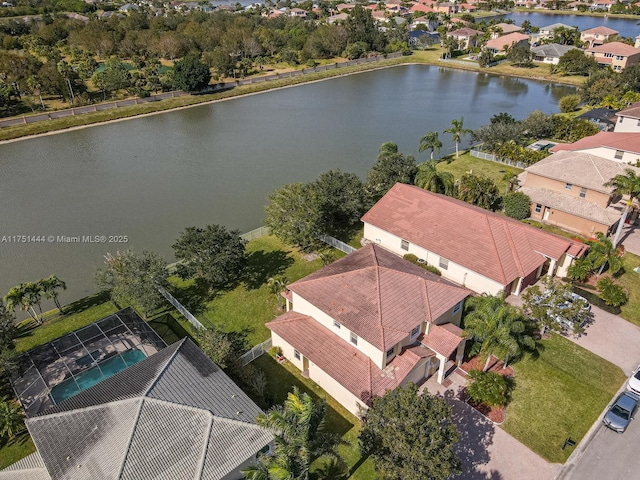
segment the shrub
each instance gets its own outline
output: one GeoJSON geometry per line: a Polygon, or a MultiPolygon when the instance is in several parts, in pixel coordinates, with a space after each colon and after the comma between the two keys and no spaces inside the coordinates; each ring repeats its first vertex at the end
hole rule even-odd
{"type": "Polygon", "coordinates": [[[559,102],[559,108],[562,113],[569,113],[575,111],[578,106],[580,102],[580,96],[576,94],[571,94],[562,97],[559,102]]]}
{"type": "Polygon", "coordinates": [[[270,356],[274,358],[277,356],[282,356],[282,351],[281,347],[277,346],[272,346],[269,350],[268,352],[270,356]]]}
{"type": "Polygon", "coordinates": [[[509,385],[504,376],[494,372],[484,372],[477,370],[471,370],[468,377],[473,381],[467,388],[467,392],[473,401],[491,406],[500,406],[505,404],[507,400],[507,396],[509,389],[509,385]]]}
{"type": "Polygon", "coordinates": [[[437,268],[433,266],[429,265],[425,262],[420,262],[416,255],[410,253],[403,256],[404,259],[414,264],[419,266],[428,271],[436,275],[441,276],[441,271],[437,268]]]}
{"type": "Polygon", "coordinates": [[[593,292],[588,290],[585,290],[586,286],[582,288],[574,286],[572,289],[574,293],[578,294],[586,299],[592,304],[603,310],[613,314],[618,315],[621,313],[620,307],[608,305],[604,300],[593,292]]]}
{"type": "Polygon", "coordinates": [[[600,297],[604,300],[607,305],[618,307],[626,303],[628,299],[627,294],[621,286],[613,282],[612,278],[604,277],[597,282],[597,286],[600,291],[600,297]]]}
{"type": "Polygon", "coordinates": [[[530,216],[530,198],[525,194],[521,192],[511,192],[506,195],[503,198],[504,209],[507,216],[520,220],[524,220],[530,216]]]}

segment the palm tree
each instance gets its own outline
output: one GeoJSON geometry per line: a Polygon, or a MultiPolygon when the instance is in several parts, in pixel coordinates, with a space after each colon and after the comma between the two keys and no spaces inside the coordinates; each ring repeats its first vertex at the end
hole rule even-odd
{"type": "Polygon", "coordinates": [[[505,193],[506,194],[513,191],[515,187],[519,184],[518,175],[512,171],[511,170],[507,170],[505,174],[503,175],[502,180],[507,182],[507,185],[505,193]]]}
{"type": "Polygon", "coordinates": [[[612,193],[616,195],[628,195],[628,199],[618,224],[614,239],[612,243],[614,248],[617,247],[625,221],[634,198],[637,199],[640,194],[640,176],[636,175],[635,171],[629,169],[625,169],[625,173],[617,175],[603,185],[607,187],[613,187],[612,193]]]}
{"type": "Polygon", "coordinates": [[[503,360],[505,367],[509,361],[519,357],[527,349],[531,350],[535,349],[535,342],[532,337],[527,334],[525,320],[520,310],[506,303],[502,297],[483,295],[469,300],[472,311],[466,315],[464,321],[465,325],[464,336],[475,342],[471,350],[472,355],[479,354],[481,358],[487,357],[483,371],[488,371],[491,355],[503,360]]]}
{"type": "Polygon", "coordinates": [[[263,457],[257,465],[252,465],[242,471],[244,477],[253,480],[308,480],[310,464],[318,458],[325,455],[331,458],[339,458],[336,449],[341,442],[338,436],[324,432],[326,405],[325,401],[314,402],[307,393],[302,394],[295,386],[282,406],[277,406],[271,409],[266,413],[260,414],[256,419],[257,424],[274,434],[275,440],[274,454],[270,457],[263,457]]]}
{"type": "Polygon", "coordinates": [[[26,311],[36,323],[40,324],[41,322],[32,306],[33,305],[30,301],[30,296],[26,289],[26,284],[21,283],[21,284],[12,288],[4,298],[7,310],[13,313],[18,306],[22,311],[26,311]]]}
{"type": "Polygon", "coordinates": [[[437,162],[434,160],[430,160],[419,165],[415,181],[416,185],[424,189],[437,193],[448,195],[454,195],[455,181],[453,176],[450,172],[438,171],[437,168],[437,162]]]}
{"type": "Polygon", "coordinates": [[[283,298],[281,294],[285,289],[288,283],[288,279],[278,276],[280,277],[272,277],[267,280],[267,284],[270,292],[276,296],[278,307],[282,309],[283,303],[283,298]]]}
{"type": "Polygon", "coordinates": [[[472,132],[468,129],[464,129],[464,117],[461,117],[460,120],[454,119],[451,122],[451,127],[445,130],[443,132],[452,134],[452,139],[455,143],[456,151],[456,158],[460,157],[459,156],[459,144],[463,136],[472,132]]]}
{"type": "Polygon", "coordinates": [[[434,160],[434,151],[440,152],[440,150],[442,147],[442,143],[438,137],[438,132],[434,131],[429,131],[420,139],[419,152],[421,153],[429,148],[431,150],[430,155],[430,160],[434,160]]]}
{"type": "Polygon", "coordinates": [[[22,408],[15,402],[11,401],[6,397],[0,397],[0,438],[12,438],[25,429],[24,420],[25,417],[22,408]]]}
{"type": "Polygon", "coordinates": [[[591,263],[584,258],[574,260],[567,270],[567,276],[573,281],[584,281],[589,276],[593,269],[591,263]]]}
{"type": "Polygon", "coordinates": [[[42,324],[42,309],[41,307],[42,291],[41,287],[38,282],[26,282],[23,286],[25,294],[26,300],[31,306],[36,305],[38,306],[40,315],[37,320],[39,324],[42,324]]]}
{"type": "Polygon", "coordinates": [[[585,242],[589,245],[589,252],[585,260],[592,266],[592,270],[599,269],[597,275],[600,276],[608,263],[608,270],[610,274],[616,274],[622,267],[622,262],[621,255],[618,249],[614,247],[612,241],[601,232],[596,233],[597,241],[589,241],[585,242]]]}
{"type": "Polygon", "coordinates": [[[61,280],[55,275],[52,275],[44,279],[42,279],[37,283],[39,283],[42,294],[45,298],[54,300],[56,306],[61,314],[64,313],[58,299],[58,289],[66,290],[66,286],[65,282],[61,280]]]}

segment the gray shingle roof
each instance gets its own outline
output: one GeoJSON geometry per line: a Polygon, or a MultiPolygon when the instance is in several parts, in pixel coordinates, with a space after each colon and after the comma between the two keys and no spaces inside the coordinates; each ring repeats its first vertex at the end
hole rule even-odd
{"type": "MultiPolygon", "coordinates": [[[[272,435],[255,424],[255,418],[261,411],[250,398],[190,340],[184,339],[27,421],[28,428],[52,479],[57,480],[130,479],[134,480],[159,479],[175,480],[208,479],[221,479],[251,458],[263,447],[274,439],[272,435]]],[[[23,480],[22,471],[0,471],[0,479],[23,480]]]]}
{"type": "Polygon", "coordinates": [[[44,463],[38,451],[22,459],[8,467],[4,470],[0,471],[0,479],[5,480],[51,480],[44,463]]]}
{"type": "Polygon", "coordinates": [[[538,56],[542,56],[549,57],[559,58],[569,51],[578,47],[568,45],[564,45],[552,43],[553,44],[546,44],[531,48],[531,51],[538,56]]]}

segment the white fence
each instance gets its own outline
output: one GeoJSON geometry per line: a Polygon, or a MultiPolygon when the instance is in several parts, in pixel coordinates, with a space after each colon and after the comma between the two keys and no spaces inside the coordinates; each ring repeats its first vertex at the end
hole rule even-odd
{"type": "Polygon", "coordinates": [[[250,350],[241,356],[240,360],[243,366],[249,364],[254,360],[259,357],[267,351],[272,347],[272,339],[270,338],[265,341],[255,346],[250,350]]]}
{"type": "Polygon", "coordinates": [[[509,159],[501,159],[495,155],[477,150],[471,149],[470,152],[470,156],[499,163],[511,166],[514,166],[518,168],[525,169],[526,165],[522,162],[513,161],[509,159]]]}
{"type": "Polygon", "coordinates": [[[198,321],[196,317],[192,314],[176,299],[168,292],[164,288],[157,286],[158,291],[188,320],[193,326],[199,329],[204,329],[205,327],[198,321]]]}
{"type": "Polygon", "coordinates": [[[258,228],[240,235],[244,240],[248,241],[264,236],[269,235],[270,232],[268,227],[264,226],[258,228]]]}
{"type": "Polygon", "coordinates": [[[331,236],[323,234],[316,237],[320,240],[326,243],[335,248],[339,249],[345,253],[349,254],[357,250],[357,249],[331,236]]]}

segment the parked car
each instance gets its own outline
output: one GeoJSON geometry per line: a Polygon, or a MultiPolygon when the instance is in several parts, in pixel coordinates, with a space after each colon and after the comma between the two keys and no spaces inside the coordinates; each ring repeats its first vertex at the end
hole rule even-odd
{"type": "Polygon", "coordinates": [[[603,423],[609,428],[619,433],[623,433],[626,429],[631,421],[634,417],[640,402],[640,396],[628,391],[620,394],[615,401],[610,407],[603,419],[603,423]]]}
{"type": "Polygon", "coordinates": [[[629,379],[627,383],[627,390],[632,392],[640,396],[640,366],[638,366],[629,379]]]}

